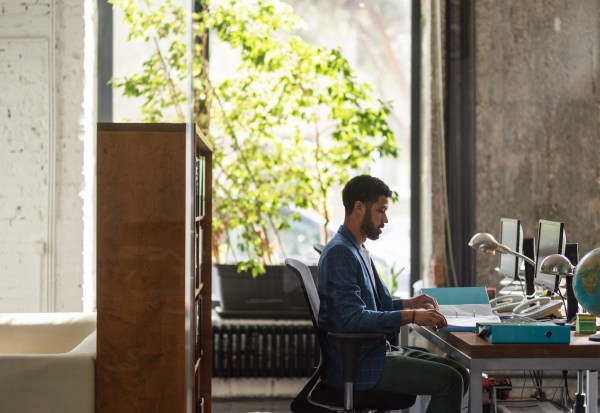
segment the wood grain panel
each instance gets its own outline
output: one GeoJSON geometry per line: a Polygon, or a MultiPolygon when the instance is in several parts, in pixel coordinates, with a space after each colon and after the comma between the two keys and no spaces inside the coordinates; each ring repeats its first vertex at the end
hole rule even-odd
{"type": "Polygon", "coordinates": [[[97,347],[96,412],[184,412],[185,385],[184,366],[184,277],[185,239],[184,235],[185,203],[185,132],[164,130],[156,125],[146,126],[141,132],[132,125],[104,127],[98,126],[97,197],[98,202],[97,223],[97,270],[98,342],[97,347]]]}
{"type": "MultiPolygon", "coordinates": [[[[145,132],[156,133],[158,132],[163,133],[175,132],[186,133],[186,123],[97,123],[97,132],[125,132],[127,131],[139,133],[145,132]]],[[[195,124],[195,130],[196,134],[195,138],[197,150],[207,152],[205,156],[212,156],[212,145],[201,131],[199,127],[195,124]]]]}
{"type": "Polygon", "coordinates": [[[600,357],[600,343],[592,342],[588,340],[589,335],[578,334],[571,330],[571,344],[493,344],[471,332],[436,332],[442,339],[468,356],[474,359],[481,358],[555,358],[557,353],[563,358],[596,357],[600,357]]]}

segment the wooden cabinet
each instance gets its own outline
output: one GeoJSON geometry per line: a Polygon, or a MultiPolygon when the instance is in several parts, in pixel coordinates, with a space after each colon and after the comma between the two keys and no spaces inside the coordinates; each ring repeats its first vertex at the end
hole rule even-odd
{"type": "MultiPolygon", "coordinates": [[[[97,335],[96,412],[185,412],[186,393],[185,362],[186,340],[185,327],[185,196],[186,124],[121,124],[99,123],[97,133],[97,335]]],[[[196,155],[205,157],[205,214],[195,219],[196,244],[194,250],[196,263],[193,296],[201,304],[200,319],[201,353],[197,361],[192,355],[193,387],[193,412],[204,399],[204,413],[211,412],[212,340],[211,312],[212,146],[196,127],[195,140],[196,155]]],[[[195,353],[195,336],[196,305],[192,305],[190,350],[195,353]]]]}

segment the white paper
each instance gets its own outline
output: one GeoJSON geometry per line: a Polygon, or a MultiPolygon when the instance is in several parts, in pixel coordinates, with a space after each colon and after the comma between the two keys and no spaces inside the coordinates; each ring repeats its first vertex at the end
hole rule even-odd
{"type": "Polygon", "coordinates": [[[447,318],[465,317],[469,317],[473,318],[473,315],[478,316],[488,316],[492,315],[491,306],[488,304],[462,304],[458,305],[439,305],[439,312],[447,318]]]}
{"type": "Polygon", "coordinates": [[[501,322],[498,316],[489,315],[491,316],[467,317],[445,317],[449,327],[471,327],[475,329],[477,323],[497,323],[501,322]]]}
{"type": "Polygon", "coordinates": [[[492,314],[491,308],[489,304],[461,304],[459,305],[439,305],[440,313],[445,316],[448,324],[447,328],[457,327],[466,328],[471,328],[475,329],[477,323],[499,323],[501,319],[497,316],[492,314]]]}

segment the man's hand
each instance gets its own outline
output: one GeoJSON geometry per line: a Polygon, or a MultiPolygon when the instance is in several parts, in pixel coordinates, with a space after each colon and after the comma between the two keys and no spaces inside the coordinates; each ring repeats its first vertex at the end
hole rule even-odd
{"type": "Polygon", "coordinates": [[[447,327],[447,322],[444,316],[436,310],[432,309],[427,310],[419,310],[415,311],[414,321],[416,325],[431,327],[436,332],[439,328],[447,327]]]}
{"type": "Polygon", "coordinates": [[[425,294],[421,294],[417,296],[409,299],[405,299],[402,301],[403,309],[432,309],[439,310],[438,304],[435,298],[432,297],[425,294]]]}

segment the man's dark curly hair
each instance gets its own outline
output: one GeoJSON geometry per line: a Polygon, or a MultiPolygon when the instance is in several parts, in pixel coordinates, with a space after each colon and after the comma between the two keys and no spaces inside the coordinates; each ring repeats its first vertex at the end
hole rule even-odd
{"type": "Polygon", "coordinates": [[[350,215],[354,208],[356,201],[360,201],[369,208],[383,195],[390,197],[392,196],[392,192],[388,186],[381,180],[375,177],[368,175],[359,175],[349,180],[342,191],[342,199],[346,215],[350,215]]]}

